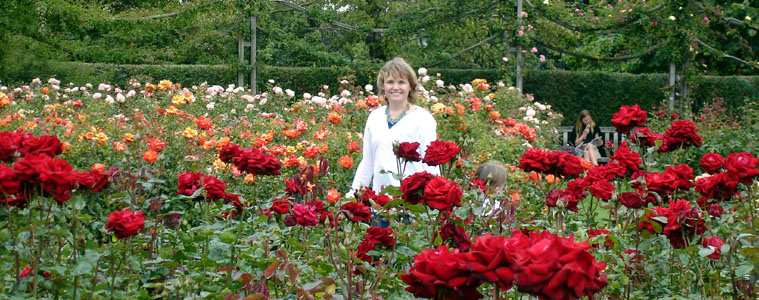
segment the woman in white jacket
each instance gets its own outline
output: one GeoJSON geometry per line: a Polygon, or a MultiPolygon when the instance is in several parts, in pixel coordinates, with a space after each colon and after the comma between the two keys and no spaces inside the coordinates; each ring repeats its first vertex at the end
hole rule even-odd
{"type": "MultiPolygon", "coordinates": [[[[351,188],[355,191],[367,186],[378,193],[388,186],[400,186],[400,181],[392,175],[398,173],[393,146],[393,142],[419,142],[420,157],[424,157],[427,146],[433,141],[437,139],[436,122],[431,114],[426,110],[416,105],[418,81],[415,72],[402,58],[397,57],[383,65],[379,72],[377,82],[380,96],[384,98],[387,104],[376,108],[370,114],[366,123],[363,138],[363,156],[357,168],[351,188]]],[[[419,161],[407,163],[403,176],[407,177],[417,172],[426,171],[435,175],[439,175],[439,169],[419,161]]]]}

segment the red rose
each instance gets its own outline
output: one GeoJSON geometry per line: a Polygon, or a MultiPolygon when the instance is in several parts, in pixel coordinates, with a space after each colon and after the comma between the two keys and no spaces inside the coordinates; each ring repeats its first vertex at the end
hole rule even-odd
{"type": "Polygon", "coordinates": [[[714,174],[718,172],[722,168],[724,163],[724,159],[721,155],[716,153],[711,152],[702,156],[700,160],[700,165],[704,171],[710,174],[714,174]]]}
{"type": "Polygon", "coordinates": [[[556,156],[555,160],[556,164],[554,170],[546,174],[551,174],[557,176],[562,176],[570,178],[576,178],[580,176],[585,169],[582,165],[582,161],[579,157],[569,154],[565,152],[557,151],[552,151],[551,154],[556,156]]]}
{"type": "Polygon", "coordinates": [[[469,237],[466,232],[463,228],[450,221],[446,221],[444,225],[440,228],[439,233],[442,241],[450,241],[452,246],[457,249],[461,252],[468,252],[471,246],[471,242],[469,237]]]}
{"type": "Polygon", "coordinates": [[[115,211],[109,215],[106,225],[106,229],[111,232],[114,232],[117,238],[121,239],[130,237],[136,234],[143,229],[145,220],[143,212],[141,210],[136,212],[136,213],[126,208],[122,211],[115,211]]]}
{"type": "Polygon", "coordinates": [[[664,208],[659,210],[659,215],[667,217],[667,224],[662,229],[662,234],[666,235],[670,243],[673,248],[682,248],[687,246],[691,237],[695,235],[700,235],[704,233],[706,229],[698,207],[693,207],[687,200],[681,200],[677,201],[671,200],[669,208],[664,208]]]}
{"type": "Polygon", "coordinates": [[[650,173],[646,174],[645,179],[646,185],[650,191],[654,191],[660,193],[662,197],[669,194],[673,193],[678,186],[678,177],[674,174],[670,172],[659,173],[655,172],[650,173]]]}
{"type": "Polygon", "coordinates": [[[246,148],[239,153],[239,155],[232,158],[235,166],[240,170],[251,174],[260,175],[280,175],[279,169],[281,168],[280,160],[272,155],[264,154],[261,150],[253,148],[246,148]]]}
{"type": "Polygon", "coordinates": [[[677,188],[682,190],[686,190],[690,189],[694,185],[692,181],[695,177],[693,174],[693,170],[687,165],[683,164],[684,165],[670,166],[666,166],[666,170],[665,173],[670,173],[674,175],[677,179],[677,188]]]}
{"type": "Polygon", "coordinates": [[[727,200],[738,194],[737,187],[738,183],[737,179],[724,172],[720,172],[708,177],[703,177],[696,181],[695,186],[696,186],[695,190],[702,195],[709,198],[722,201],[727,200]]]}
{"type": "Polygon", "coordinates": [[[725,168],[730,175],[738,179],[746,185],[750,185],[754,177],[759,176],[759,171],[756,166],[759,165],[759,160],[752,154],[748,152],[742,152],[740,153],[732,153],[727,156],[724,164],[725,168]]]}
{"type": "Polygon", "coordinates": [[[366,240],[373,240],[380,244],[384,246],[390,247],[396,244],[396,240],[392,236],[393,230],[390,228],[385,228],[377,227],[371,226],[373,227],[368,228],[366,232],[368,232],[362,237],[366,240]]]}
{"type": "Polygon", "coordinates": [[[14,194],[18,192],[20,188],[20,182],[18,178],[15,170],[11,168],[4,164],[0,164],[0,195],[9,195],[14,194]]]}
{"type": "Polygon", "coordinates": [[[702,137],[696,133],[698,130],[692,121],[682,120],[680,121],[676,121],[672,123],[665,133],[663,138],[664,144],[657,150],[660,152],[670,152],[682,148],[686,148],[690,146],[700,147],[702,143],[702,137]]]}
{"type": "Polygon", "coordinates": [[[77,183],[76,179],[73,175],[73,169],[65,160],[58,158],[53,158],[42,161],[37,167],[39,171],[39,177],[43,191],[52,196],[60,204],[70,199],[71,195],[70,193],[77,183]]]}
{"type": "Polygon", "coordinates": [[[5,131],[0,133],[0,161],[8,162],[12,162],[16,153],[18,149],[22,144],[22,134],[15,132],[11,132],[5,131]]]}
{"type": "Polygon", "coordinates": [[[555,163],[549,155],[547,151],[534,148],[530,148],[522,154],[522,156],[519,160],[519,168],[527,172],[535,171],[540,173],[544,173],[548,171],[555,163]]]}
{"type": "Polygon", "coordinates": [[[497,284],[502,291],[506,291],[512,287],[515,272],[512,264],[513,260],[513,253],[529,246],[529,239],[521,233],[515,234],[508,238],[501,236],[492,236],[489,234],[477,237],[476,243],[472,244],[471,251],[463,254],[462,255],[467,268],[471,272],[471,276],[475,279],[497,284]]]}
{"type": "Polygon", "coordinates": [[[564,204],[569,203],[569,200],[568,200],[571,196],[565,190],[561,189],[553,189],[546,195],[545,204],[549,207],[553,207],[557,206],[559,200],[561,200],[564,204]]]}
{"type": "Polygon", "coordinates": [[[99,192],[103,190],[107,186],[109,181],[119,169],[113,166],[108,173],[103,173],[99,171],[93,170],[89,172],[90,176],[94,179],[94,185],[90,188],[94,192],[99,192]]]}
{"type": "Polygon", "coordinates": [[[380,206],[383,206],[388,203],[392,200],[388,195],[382,194],[378,194],[371,198],[374,202],[375,203],[380,206]]]}
{"type": "Polygon", "coordinates": [[[408,142],[402,142],[402,143],[395,145],[394,149],[393,149],[396,156],[401,159],[408,161],[416,162],[421,160],[420,154],[417,151],[420,145],[417,141],[412,143],[408,142]]]}
{"type": "Polygon", "coordinates": [[[633,151],[628,147],[626,143],[621,143],[610,159],[617,161],[620,165],[625,167],[627,173],[633,173],[639,170],[639,166],[643,163],[639,153],[633,151]]]}
{"type": "Polygon", "coordinates": [[[606,285],[606,274],[599,274],[605,267],[604,263],[596,261],[594,257],[589,251],[590,247],[587,242],[575,243],[572,237],[562,238],[545,230],[543,233],[531,232],[529,238],[529,244],[524,247],[522,251],[514,252],[514,262],[516,266],[516,271],[514,283],[520,290],[543,299],[572,299],[586,296],[590,298],[606,285]]]}
{"type": "Polygon", "coordinates": [[[713,203],[708,205],[707,212],[710,215],[715,217],[719,217],[724,213],[724,209],[717,203],[713,203]]]}
{"type": "Polygon", "coordinates": [[[229,144],[225,146],[219,151],[219,156],[220,160],[226,163],[231,163],[233,162],[233,158],[239,156],[241,152],[242,154],[242,150],[239,145],[233,144],[229,144]]]}
{"type": "Polygon", "coordinates": [[[238,215],[242,213],[244,206],[239,199],[241,195],[235,194],[228,193],[230,194],[226,194],[223,198],[226,202],[230,203],[234,206],[235,210],[234,211],[224,212],[222,214],[225,219],[234,218],[238,215]]]}
{"type": "Polygon", "coordinates": [[[460,151],[460,149],[456,143],[438,140],[436,140],[431,142],[431,144],[427,146],[424,157],[422,161],[430,166],[435,166],[447,163],[455,157],[460,151]]]}
{"type": "Polygon", "coordinates": [[[190,196],[194,194],[196,190],[202,187],[201,178],[205,178],[205,174],[189,172],[186,172],[181,174],[177,175],[178,179],[177,194],[182,195],[190,196]]]}
{"type": "Polygon", "coordinates": [[[641,197],[641,195],[636,192],[627,192],[619,194],[620,203],[626,207],[631,209],[635,209],[643,207],[647,203],[646,200],[641,197]]]}
{"type": "MultiPolygon", "coordinates": [[[[588,232],[588,238],[589,240],[594,238],[595,237],[600,235],[604,235],[605,237],[603,246],[607,248],[613,248],[614,246],[614,242],[608,237],[612,234],[607,230],[603,229],[589,229],[588,232]]],[[[600,245],[597,243],[595,244],[591,244],[592,247],[596,248],[600,245]]]]}
{"type": "Polygon", "coordinates": [[[318,221],[315,207],[303,204],[295,204],[292,209],[292,216],[294,216],[296,223],[303,226],[313,226],[318,224],[318,221]]]}
{"type": "Polygon", "coordinates": [[[52,159],[48,156],[43,154],[35,155],[37,154],[30,154],[18,160],[14,163],[13,167],[20,181],[25,182],[28,184],[34,184],[39,182],[40,171],[37,167],[46,163],[46,161],[52,159]]]}
{"type": "Polygon", "coordinates": [[[713,237],[706,237],[702,238],[702,246],[706,248],[711,248],[715,251],[711,254],[707,256],[710,258],[713,259],[719,259],[721,255],[721,247],[722,247],[724,243],[723,242],[720,238],[716,236],[711,236],[713,237]]]}
{"type": "Polygon", "coordinates": [[[592,196],[602,200],[607,201],[610,199],[615,188],[609,181],[605,180],[598,181],[594,181],[589,187],[592,196]]]}
{"type": "Polygon", "coordinates": [[[646,127],[647,128],[637,128],[632,131],[630,138],[633,143],[640,146],[651,147],[655,146],[655,140],[663,140],[663,135],[655,133],[650,131],[650,129],[646,127]]]}
{"type": "Polygon", "coordinates": [[[446,178],[438,176],[430,180],[426,185],[424,189],[423,198],[425,202],[429,207],[443,211],[449,210],[455,206],[461,206],[460,200],[463,194],[461,190],[457,184],[446,179],[446,178]]]}
{"type": "Polygon", "coordinates": [[[203,179],[203,185],[206,191],[207,197],[212,200],[216,200],[223,199],[226,194],[225,190],[226,188],[226,184],[217,178],[209,176],[203,179]]]}
{"type": "Polygon", "coordinates": [[[294,215],[290,214],[291,215],[287,215],[283,220],[283,222],[285,226],[290,227],[294,226],[298,224],[296,219],[294,215]]]}
{"type": "Polygon", "coordinates": [[[342,205],[340,209],[349,219],[355,222],[369,221],[373,218],[371,214],[370,209],[362,203],[358,202],[349,202],[342,205]]]}
{"type": "Polygon", "coordinates": [[[440,245],[435,249],[426,249],[414,257],[414,264],[407,274],[401,276],[402,281],[410,286],[404,288],[416,297],[429,298],[440,297],[440,299],[478,299],[484,296],[476,289],[482,283],[478,281],[472,282],[469,279],[469,273],[463,260],[462,262],[461,256],[450,252],[448,248],[444,245],[440,245]]]}
{"type": "Polygon", "coordinates": [[[38,137],[30,136],[23,141],[23,145],[18,150],[21,154],[25,156],[31,154],[44,154],[53,157],[63,152],[62,145],[59,140],[56,136],[45,135],[38,137]]]}
{"type": "Polygon", "coordinates": [[[641,109],[638,104],[632,106],[622,105],[620,108],[619,112],[612,114],[612,124],[620,134],[629,134],[631,129],[638,127],[645,127],[645,124],[647,117],[646,111],[641,109]]]}
{"type": "Polygon", "coordinates": [[[285,214],[289,212],[290,210],[290,202],[286,199],[276,199],[275,197],[275,200],[272,205],[270,209],[270,210],[275,212],[279,214],[285,214]]]}
{"type": "Polygon", "coordinates": [[[612,180],[618,177],[624,177],[627,171],[626,168],[615,161],[611,161],[605,164],[596,166],[589,170],[585,177],[592,178],[593,181],[598,180],[612,180]]]}
{"type": "Polygon", "coordinates": [[[357,246],[357,258],[362,261],[373,264],[378,262],[376,258],[367,254],[369,251],[376,250],[376,244],[379,243],[375,240],[365,239],[357,246]]]}
{"type": "Polygon", "coordinates": [[[414,204],[419,204],[422,200],[422,195],[428,182],[435,177],[435,176],[425,171],[423,171],[414,174],[402,180],[400,190],[403,193],[402,197],[407,203],[414,204]]]}

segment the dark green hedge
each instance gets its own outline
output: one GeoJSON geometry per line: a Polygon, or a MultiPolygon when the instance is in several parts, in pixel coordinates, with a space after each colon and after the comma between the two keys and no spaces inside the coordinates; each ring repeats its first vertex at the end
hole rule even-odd
{"type": "MultiPolygon", "coordinates": [[[[565,116],[564,125],[572,124],[580,110],[589,109],[597,122],[605,126],[610,125],[611,116],[622,105],[638,104],[646,111],[665,100],[665,89],[667,74],[641,74],[559,71],[561,70],[527,72],[524,81],[524,92],[534,94],[536,101],[550,105],[565,116]]],[[[70,62],[47,62],[35,66],[41,78],[54,76],[64,82],[73,82],[77,84],[107,82],[122,86],[126,85],[130,78],[155,82],[161,79],[167,79],[187,85],[205,82],[224,85],[236,82],[236,65],[209,66],[203,65],[131,65],[89,64],[70,62]]],[[[337,78],[348,78],[354,83],[362,85],[375,82],[379,66],[370,66],[359,69],[344,67],[321,67],[303,68],[260,66],[257,79],[259,90],[265,89],[268,79],[273,79],[278,86],[292,89],[298,94],[318,91],[323,84],[329,85],[333,92],[339,86],[337,78]]],[[[759,76],[737,76],[723,77],[711,76],[699,76],[692,79],[692,108],[696,111],[717,97],[724,97],[726,106],[733,111],[737,111],[748,97],[759,101],[759,76]]],[[[504,76],[496,70],[428,69],[429,74],[441,73],[441,79],[448,84],[466,83],[475,78],[483,78],[493,83],[504,76]]]]}

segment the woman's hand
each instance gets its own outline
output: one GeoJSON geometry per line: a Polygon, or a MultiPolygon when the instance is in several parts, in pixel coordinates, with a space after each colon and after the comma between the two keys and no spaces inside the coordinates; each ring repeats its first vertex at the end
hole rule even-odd
{"type": "Polygon", "coordinates": [[[589,135],[590,130],[590,126],[585,126],[585,127],[583,131],[583,136],[587,136],[588,133],[589,135]]]}

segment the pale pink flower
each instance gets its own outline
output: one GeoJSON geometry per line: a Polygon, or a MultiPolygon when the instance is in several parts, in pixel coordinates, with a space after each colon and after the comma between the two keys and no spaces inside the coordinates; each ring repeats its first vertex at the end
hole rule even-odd
{"type": "Polygon", "coordinates": [[[427,73],[427,69],[425,68],[419,68],[418,71],[418,75],[426,75],[427,73]]]}
{"type": "Polygon", "coordinates": [[[98,100],[96,99],[100,99],[102,96],[102,94],[101,93],[96,93],[92,95],[92,98],[98,100]]]}
{"type": "Polygon", "coordinates": [[[539,60],[541,63],[546,62],[546,59],[544,55],[540,55],[539,60]]]}

